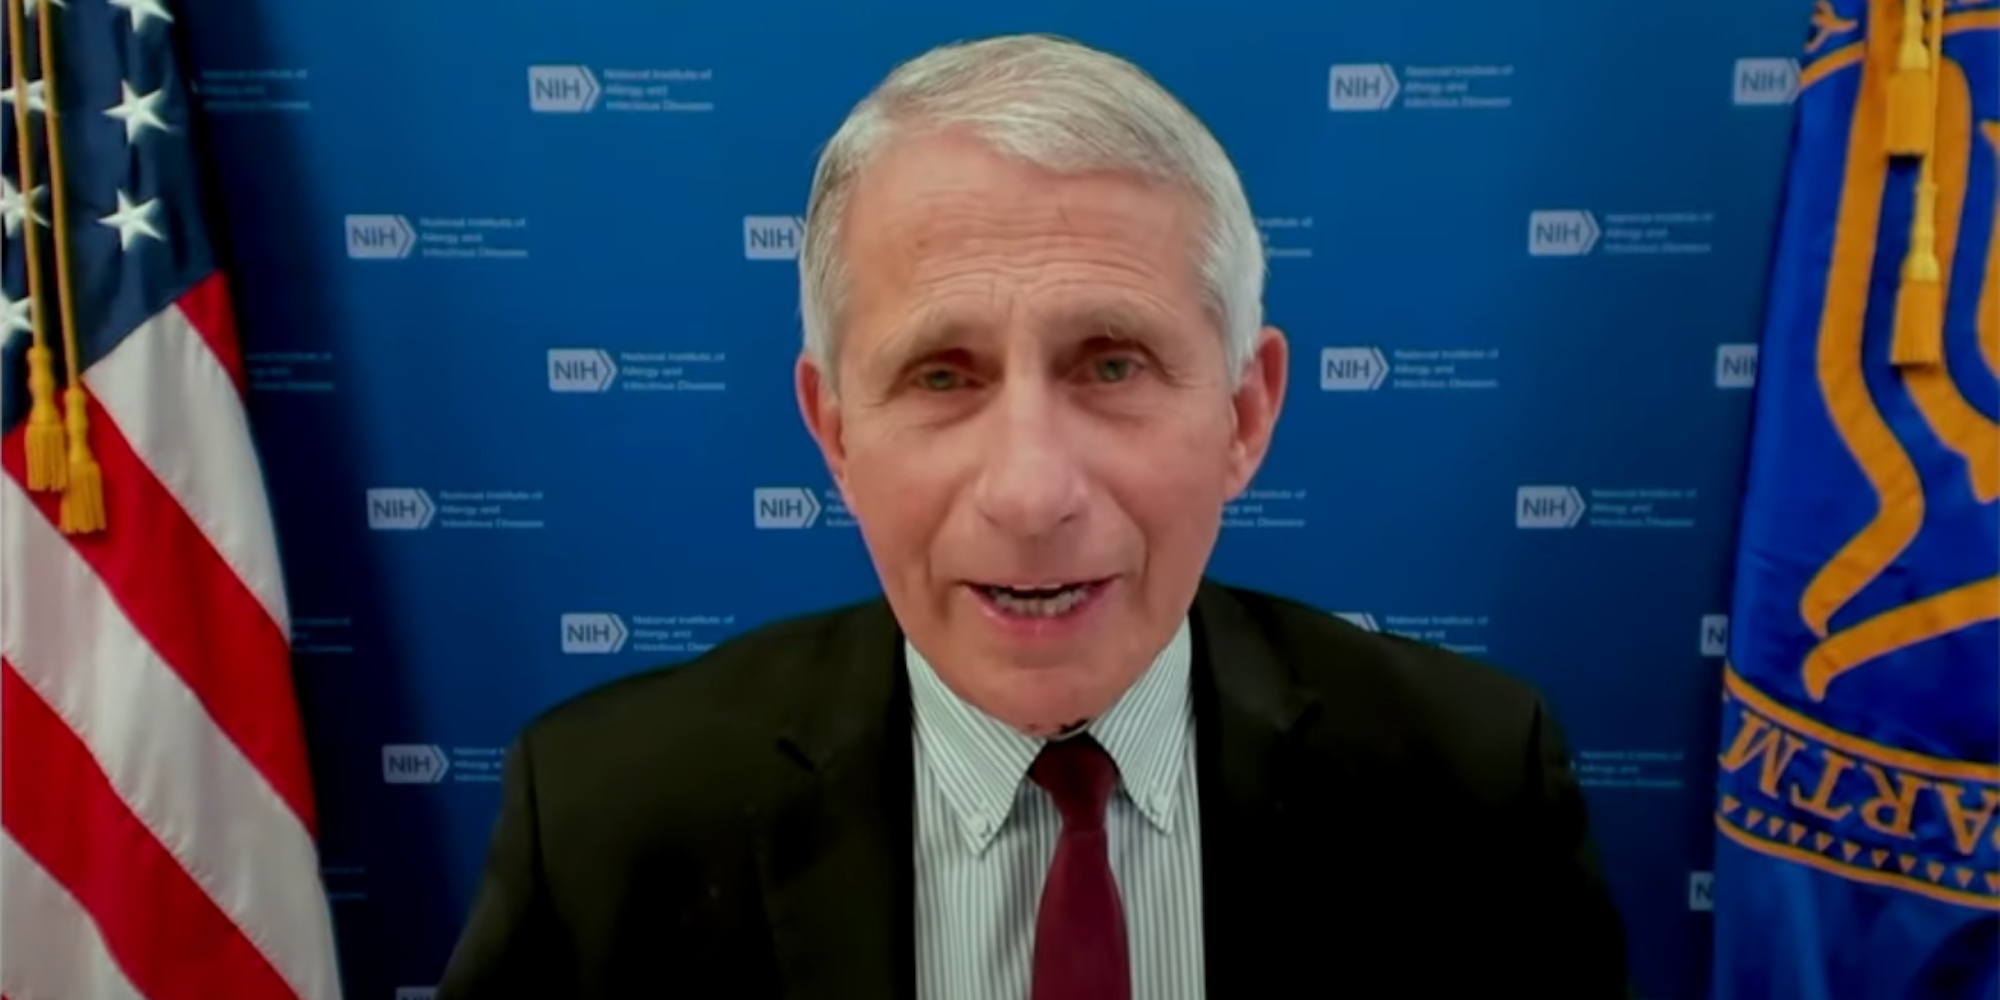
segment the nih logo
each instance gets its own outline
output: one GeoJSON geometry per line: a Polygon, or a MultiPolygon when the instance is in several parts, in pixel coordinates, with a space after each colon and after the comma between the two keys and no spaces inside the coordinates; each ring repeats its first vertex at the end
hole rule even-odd
{"type": "Polygon", "coordinates": [[[399,215],[359,214],[345,216],[345,237],[347,257],[358,260],[386,260],[407,258],[412,252],[415,241],[415,233],[406,218],[399,215]]]}
{"type": "Polygon", "coordinates": [[[1718,345],[1715,365],[1714,380],[1715,387],[1721,389],[1754,389],[1757,377],[1759,353],[1759,345],[1753,344],[1728,344],[1718,345]]]}
{"type": "Polygon", "coordinates": [[[1380,631],[1378,624],[1371,613],[1359,612],[1337,612],[1333,615],[1358,628],[1371,633],[1380,631]]]}
{"type": "Polygon", "coordinates": [[[821,507],[811,490],[797,487],[768,487],[754,489],[753,494],[755,509],[755,528],[766,530],[803,529],[813,527],[821,512],[821,507]]]}
{"type": "Polygon", "coordinates": [[[1392,67],[1386,64],[1335,64],[1329,70],[1329,109],[1338,112],[1359,112],[1387,110],[1392,107],[1400,90],[1400,83],[1392,67]]]}
{"type": "Polygon", "coordinates": [[[624,648],[629,637],[629,631],[618,615],[607,613],[570,613],[561,616],[561,650],[566,655],[605,655],[618,653],[624,648]]]}
{"type": "Polygon", "coordinates": [[[1700,653],[1703,658],[1725,658],[1728,654],[1730,617],[1719,613],[1702,616],[1700,624],[1700,653]]]}
{"type": "Polygon", "coordinates": [[[608,353],[600,349],[549,349],[547,353],[548,390],[559,393],[601,393],[609,390],[618,376],[618,368],[608,353]]]}
{"type": "Polygon", "coordinates": [[[368,525],[371,530],[384,531],[417,531],[429,528],[437,509],[428,495],[423,489],[409,488],[375,488],[366,491],[368,525]]]}
{"type": "Polygon", "coordinates": [[[1575,527],[1581,520],[1587,508],[1580,491],[1571,486],[1531,485],[1516,488],[1515,524],[1518,529],[1567,529],[1575,527]]]}
{"type": "Polygon", "coordinates": [[[1536,257],[1555,256],[1571,257],[1589,255],[1602,233],[1591,212],[1575,209],[1539,210],[1529,213],[1529,254],[1536,257]]]}
{"type": "Polygon", "coordinates": [[[1800,70],[1798,62],[1790,58],[1746,58],[1735,61],[1733,79],[1733,104],[1737,106],[1785,106],[1793,103],[1798,89],[1800,70]]]}
{"type": "Polygon", "coordinates": [[[441,748],[435,745],[392,745],[383,745],[381,750],[383,779],[386,784],[437,784],[442,782],[449,769],[449,762],[441,748]]]}
{"type": "Polygon", "coordinates": [[[586,113],[592,111],[598,104],[602,91],[594,75],[588,67],[580,65],[537,65],[528,67],[530,87],[530,110],[537,113],[586,113]]]}
{"type": "Polygon", "coordinates": [[[1386,359],[1377,347],[1335,347],[1322,349],[1320,360],[1320,389],[1329,392],[1363,392],[1376,390],[1384,383],[1388,368],[1386,359]]]}
{"type": "Polygon", "coordinates": [[[789,216],[744,216],[743,221],[744,255],[747,260],[764,261],[796,260],[802,249],[805,223],[803,217],[789,216]]]}
{"type": "Polygon", "coordinates": [[[1713,873],[1704,871],[1689,872],[1689,888],[1688,903],[1690,911],[1701,912],[1713,912],[1713,873]]]}

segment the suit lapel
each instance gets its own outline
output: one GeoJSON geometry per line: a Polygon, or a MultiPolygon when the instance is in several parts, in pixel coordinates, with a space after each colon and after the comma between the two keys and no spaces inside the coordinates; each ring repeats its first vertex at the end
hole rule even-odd
{"type": "MultiPolygon", "coordinates": [[[[884,601],[858,607],[837,626],[813,679],[794,692],[781,728],[780,749],[798,765],[794,791],[780,811],[764,820],[758,846],[759,873],[785,997],[798,1000],[864,997],[906,1000],[915,996],[913,790],[909,700],[899,631],[884,601]]],[[[1249,995],[1255,984],[1296,982],[1300,973],[1283,961],[1318,963],[1322,953],[1287,945],[1297,924],[1288,874],[1302,835],[1289,799],[1324,758],[1300,745],[1321,713],[1317,698],[1299,687],[1245,604],[1219,584],[1203,581],[1191,616],[1196,659],[1192,673],[1202,840],[1206,974],[1209,996],[1249,995]]]]}
{"type": "MultiPolygon", "coordinates": [[[[1196,659],[1192,682],[1197,734],[1197,771],[1200,793],[1206,979],[1210,996],[1254,995],[1258,984],[1296,982],[1283,964],[1297,949],[1284,947],[1299,902],[1287,888],[1299,838],[1289,801],[1310,758],[1298,744],[1321,709],[1311,693],[1295,685],[1287,668],[1243,603],[1221,586],[1205,581],[1198,593],[1193,616],[1196,659]]],[[[1316,952],[1294,957],[1311,963],[1319,960],[1316,952]]]]}
{"type": "Polygon", "coordinates": [[[885,602],[875,602],[852,611],[825,645],[826,659],[794,695],[780,735],[781,750],[797,764],[796,786],[783,808],[764,822],[757,857],[775,953],[786,998],[910,997],[914,994],[912,799],[912,763],[908,701],[898,632],[885,602]]]}

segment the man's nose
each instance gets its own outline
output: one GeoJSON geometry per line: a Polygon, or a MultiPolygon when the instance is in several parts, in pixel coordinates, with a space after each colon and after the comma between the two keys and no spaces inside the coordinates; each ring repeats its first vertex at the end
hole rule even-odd
{"type": "Polygon", "coordinates": [[[1048,386],[1015,382],[1004,386],[988,412],[974,501],[984,520],[998,530],[1015,537],[1034,538],[1050,535],[1076,517],[1082,511],[1085,490],[1075,451],[1075,434],[1066,432],[1058,399],[1048,386]]]}

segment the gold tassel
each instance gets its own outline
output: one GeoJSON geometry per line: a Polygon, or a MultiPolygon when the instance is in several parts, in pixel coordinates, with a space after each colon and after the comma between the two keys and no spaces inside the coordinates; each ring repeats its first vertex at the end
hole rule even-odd
{"type": "Polygon", "coordinates": [[[56,382],[42,298],[41,251],[34,210],[34,194],[37,189],[34,150],[31,138],[24,34],[24,0],[7,0],[6,8],[9,43],[10,84],[18,98],[13,102],[24,214],[24,246],[32,339],[28,355],[31,408],[24,442],[28,488],[32,491],[61,491],[67,486],[67,466],[64,451],[64,432],[56,401],[56,382]]]}
{"type": "Polygon", "coordinates": [[[1902,0],[1903,20],[1895,67],[1888,84],[1887,146],[1890,156],[1921,156],[1928,153],[1933,143],[1935,126],[1933,91],[1934,63],[1924,40],[1923,0],[1902,0]]]}
{"type": "Polygon", "coordinates": [[[67,483],[60,502],[59,527],[65,534],[83,534],[101,531],[108,527],[101,469],[89,445],[88,394],[84,388],[70,262],[65,171],[59,116],[58,78],[52,12],[45,10],[37,21],[45,101],[44,124],[48,156],[53,213],[54,259],[58,290],[58,304],[64,342],[67,383],[64,394],[67,483]]]}
{"type": "MultiPolygon", "coordinates": [[[[1913,222],[1911,250],[1903,263],[1896,304],[1890,361],[1900,367],[1930,366],[1943,363],[1943,285],[1940,265],[1934,251],[1934,220],[1928,216],[1921,216],[1913,222]]],[[[1936,202],[1936,185],[1919,182],[1919,204],[1936,202]]]]}
{"type": "Polygon", "coordinates": [[[28,488],[34,491],[61,491],[68,485],[63,422],[54,401],[56,384],[53,368],[53,353],[45,344],[37,344],[28,350],[29,376],[28,381],[32,402],[25,442],[28,488]]]}
{"type": "Polygon", "coordinates": [[[87,395],[83,389],[74,385],[65,393],[68,452],[67,458],[69,483],[61,498],[60,511],[60,528],[64,533],[79,534],[103,530],[107,525],[101,470],[88,445],[87,395]]]}
{"type": "MultiPolygon", "coordinates": [[[[1935,366],[1943,364],[1944,283],[1941,265],[1936,253],[1938,184],[1935,175],[1935,156],[1926,151],[1920,164],[1909,236],[1909,248],[1901,268],[1890,353],[1892,363],[1899,367],[1935,366]]],[[[1934,65],[1941,61],[1942,12],[1934,8],[1930,23],[1931,36],[1927,55],[1934,65]]],[[[1924,100],[1925,120],[1935,123],[1937,91],[1934,73],[1924,100]]]]}

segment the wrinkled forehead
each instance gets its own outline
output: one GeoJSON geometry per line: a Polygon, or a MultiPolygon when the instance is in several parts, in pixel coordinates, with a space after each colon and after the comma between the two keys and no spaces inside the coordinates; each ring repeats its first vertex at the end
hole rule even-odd
{"type": "Polygon", "coordinates": [[[1157,337],[1194,324],[1214,324],[1201,290],[1202,215],[1197,199],[1184,188],[1129,172],[1093,171],[1060,173],[999,155],[973,141],[941,137],[894,145],[857,178],[843,221],[841,254],[846,260],[841,339],[859,356],[871,341],[900,338],[959,339],[982,334],[1004,319],[1058,336],[1091,331],[1123,337],[1157,337]]]}

